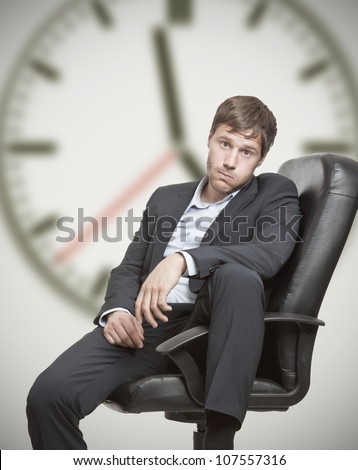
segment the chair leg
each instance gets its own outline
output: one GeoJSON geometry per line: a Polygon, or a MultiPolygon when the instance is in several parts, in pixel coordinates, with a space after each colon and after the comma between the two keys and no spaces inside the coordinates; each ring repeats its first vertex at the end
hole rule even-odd
{"type": "Polygon", "coordinates": [[[193,432],[193,449],[196,450],[202,450],[205,431],[205,424],[204,422],[201,422],[197,423],[197,430],[193,432]]]}

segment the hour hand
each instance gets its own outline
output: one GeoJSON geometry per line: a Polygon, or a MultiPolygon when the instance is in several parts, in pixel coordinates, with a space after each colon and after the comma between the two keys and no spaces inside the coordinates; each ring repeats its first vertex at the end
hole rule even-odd
{"type": "Polygon", "coordinates": [[[170,131],[171,139],[178,147],[181,161],[185,167],[193,177],[198,178],[203,176],[204,172],[197,160],[190,151],[185,148],[183,144],[184,140],[184,132],[179,107],[177,90],[176,90],[172,64],[170,57],[168,41],[166,32],[164,28],[158,28],[154,30],[153,36],[157,60],[166,109],[170,131]]]}

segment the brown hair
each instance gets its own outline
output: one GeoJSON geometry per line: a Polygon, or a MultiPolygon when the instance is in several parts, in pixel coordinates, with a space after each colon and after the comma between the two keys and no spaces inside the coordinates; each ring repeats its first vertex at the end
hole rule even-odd
{"type": "Polygon", "coordinates": [[[214,117],[210,132],[210,135],[213,135],[220,124],[225,124],[230,127],[232,132],[250,132],[249,137],[254,138],[260,137],[261,141],[261,149],[263,158],[273,144],[277,131],[277,127],[276,118],[266,105],[256,97],[248,96],[235,96],[225,100],[218,108],[214,117]]]}

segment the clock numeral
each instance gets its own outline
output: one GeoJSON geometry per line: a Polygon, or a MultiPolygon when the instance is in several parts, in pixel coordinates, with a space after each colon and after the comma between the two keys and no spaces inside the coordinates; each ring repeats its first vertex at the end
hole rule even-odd
{"type": "Polygon", "coordinates": [[[170,23],[189,23],[192,19],[192,0],[167,0],[168,19],[170,23]]]}
{"type": "Polygon", "coordinates": [[[31,59],[30,65],[33,71],[34,71],[43,78],[44,78],[49,81],[55,82],[60,80],[61,76],[59,71],[52,66],[44,62],[37,59],[33,59],[32,61],[31,59]]]}
{"type": "Polygon", "coordinates": [[[97,276],[91,287],[90,292],[91,297],[97,297],[102,294],[107,284],[109,277],[110,270],[111,269],[107,268],[106,269],[102,269],[98,275],[97,276]]]}
{"type": "Polygon", "coordinates": [[[300,72],[299,77],[302,81],[307,81],[313,79],[317,76],[324,72],[328,69],[330,65],[330,61],[325,59],[315,62],[316,63],[310,65],[300,72]]]}
{"type": "Polygon", "coordinates": [[[265,14],[268,10],[269,5],[269,1],[267,0],[259,0],[250,12],[248,17],[246,21],[247,26],[251,28],[258,26],[261,21],[262,21],[265,14]]]}
{"type": "Polygon", "coordinates": [[[109,11],[105,6],[102,1],[98,0],[92,0],[90,3],[93,12],[101,27],[107,28],[112,27],[114,23],[114,20],[109,11]]]}
{"type": "Polygon", "coordinates": [[[52,214],[48,216],[39,221],[35,224],[32,227],[29,232],[31,236],[37,236],[41,235],[46,232],[47,232],[56,228],[56,223],[58,219],[59,218],[55,215],[52,214]]]}
{"type": "Polygon", "coordinates": [[[351,145],[345,142],[339,141],[312,141],[306,143],[303,148],[305,153],[311,154],[312,153],[324,152],[335,153],[340,153],[345,154],[349,153],[352,149],[351,145]]]}
{"type": "Polygon", "coordinates": [[[44,141],[35,141],[29,142],[23,141],[25,142],[14,142],[8,146],[8,150],[11,152],[21,156],[26,155],[30,155],[43,156],[55,153],[57,149],[56,145],[52,142],[44,141]]]}

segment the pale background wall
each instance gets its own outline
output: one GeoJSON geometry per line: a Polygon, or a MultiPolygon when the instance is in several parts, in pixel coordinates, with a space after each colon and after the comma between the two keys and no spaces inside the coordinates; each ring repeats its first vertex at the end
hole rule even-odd
{"type": "MultiPolygon", "coordinates": [[[[313,364],[311,391],[303,402],[286,413],[249,413],[244,427],[236,439],[236,447],[243,449],[358,449],[358,408],[357,397],[358,377],[356,364],[358,349],[356,337],[358,324],[356,294],[357,231],[356,226],[349,239],[321,309],[321,316],[328,325],[319,332],[313,364]]],[[[1,360],[0,445],[2,449],[29,449],[30,444],[26,429],[25,408],[26,395],[35,377],[62,351],[92,327],[90,318],[48,286],[23,256],[3,218],[0,230],[1,250],[1,297],[2,301],[1,360]]],[[[191,447],[191,425],[169,422],[159,413],[135,416],[119,415],[102,406],[92,415],[84,420],[82,428],[91,449],[166,449],[183,449],[191,447]]],[[[26,0],[0,0],[0,87],[4,83],[10,68],[28,38],[62,0],[26,0]]],[[[356,0],[343,0],[339,2],[332,0],[300,0],[308,5],[336,39],[346,54],[357,78],[358,74],[358,58],[356,26],[358,7],[356,0]]]]}

